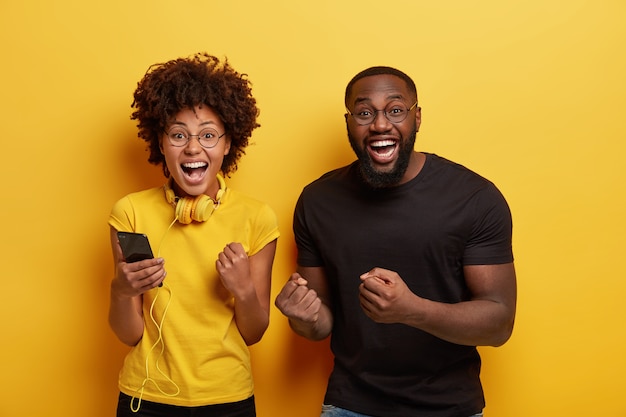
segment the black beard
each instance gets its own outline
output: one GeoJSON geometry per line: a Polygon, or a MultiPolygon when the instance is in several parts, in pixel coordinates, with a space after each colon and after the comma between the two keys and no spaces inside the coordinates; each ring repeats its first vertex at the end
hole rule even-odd
{"type": "Polygon", "coordinates": [[[391,187],[397,185],[402,179],[408,167],[411,156],[414,150],[414,146],[416,138],[416,129],[409,136],[406,141],[400,143],[399,156],[392,170],[388,172],[380,172],[375,169],[370,156],[366,150],[358,147],[355,139],[348,130],[348,135],[350,144],[359,161],[359,171],[365,184],[372,188],[377,189],[391,187]]]}

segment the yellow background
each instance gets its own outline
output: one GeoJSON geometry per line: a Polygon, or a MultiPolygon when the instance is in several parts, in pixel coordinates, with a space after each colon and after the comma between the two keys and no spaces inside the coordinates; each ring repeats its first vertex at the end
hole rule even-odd
{"type": "MultiPolygon", "coordinates": [[[[335,0],[302,1],[112,0],[106,2],[2,0],[0,7],[0,85],[2,212],[0,332],[0,416],[112,417],[117,396],[116,377],[126,350],[107,327],[108,285],[112,273],[107,218],[112,203],[127,192],[162,184],[160,169],[151,166],[130,116],[133,89],[150,64],[202,51],[228,58],[236,69],[249,74],[261,111],[261,128],[254,132],[253,142],[229,185],[269,202],[278,214],[282,232],[274,270],[273,297],[295,266],[290,217],[301,187],[329,169],[354,159],[346,139],[342,104],[345,84],[357,72],[371,65],[393,65],[412,75],[418,87],[424,117],[417,147],[456,160],[493,180],[507,197],[514,216],[514,247],[519,280],[519,309],[513,338],[503,348],[481,348],[484,360],[483,377],[487,398],[486,416],[625,416],[626,326],[624,263],[626,115],[626,3],[620,0],[407,1],[335,0]]],[[[293,337],[280,313],[273,307],[270,327],[261,343],[252,348],[259,417],[317,417],[330,364],[326,341],[316,344],[293,337]]]]}

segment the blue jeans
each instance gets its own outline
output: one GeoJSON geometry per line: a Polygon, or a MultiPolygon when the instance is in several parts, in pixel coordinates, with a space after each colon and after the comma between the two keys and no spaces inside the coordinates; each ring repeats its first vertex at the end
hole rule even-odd
{"type": "MultiPolygon", "coordinates": [[[[370,416],[354,412],[331,405],[324,404],[322,407],[321,417],[373,417],[370,416]]],[[[482,412],[469,417],[484,417],[482,412]]]]}

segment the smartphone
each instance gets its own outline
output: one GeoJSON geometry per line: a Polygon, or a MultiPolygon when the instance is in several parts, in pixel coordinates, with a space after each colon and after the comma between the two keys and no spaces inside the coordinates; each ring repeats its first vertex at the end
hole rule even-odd
{"type": "Polygon", "coordinates": [[[118,231],[117,234],[124,257],[126,262],[129,263],[140,261],[146,259],[150,259],[154,257],[151,248],[148,238],[145,234],[129,232],[118,231]]]}

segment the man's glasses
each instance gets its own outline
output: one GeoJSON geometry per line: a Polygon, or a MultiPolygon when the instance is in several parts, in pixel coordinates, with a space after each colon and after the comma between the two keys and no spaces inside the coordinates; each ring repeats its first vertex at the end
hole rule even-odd
{"type": "Polygon", "coordinates": [[[205,148],[214,148],[218,143],[220,138],[226,134],[224,133],[220,135],[214,128],[205,128],[201,130],[199,134],[195,135],[190,134],[188,131],[179,127],[172,127],[171,129],[165,132],[171,145],[175,147],[182,147],[187,145],[191,138],[191,137],[196,136],[201,146],[205,148]]]}
{"type": "Polygon", "coordinates": [[[392,103],[383,110],[373,110],[367,107],[359,106],[353,114],[347,107],[346,110],[351,117],[360,125],[369,125],[374,122],[378,113],[382,112],[387,120],[392,123],[399,123],[403,121],[407,118],[409,112],[415,108],[418,105],[417,100],[412,106],[408,108],[402,103],[392,103]]]}

